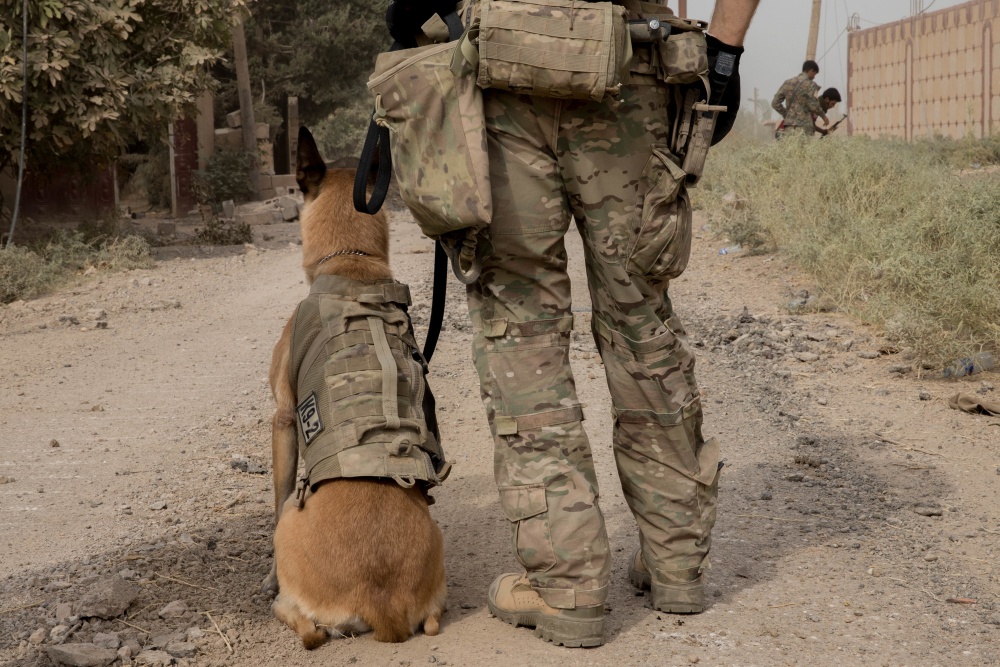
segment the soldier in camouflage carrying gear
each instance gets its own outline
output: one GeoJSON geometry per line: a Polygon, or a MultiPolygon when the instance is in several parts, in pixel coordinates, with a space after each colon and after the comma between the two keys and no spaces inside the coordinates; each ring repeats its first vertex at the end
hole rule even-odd
{"type": "Polygon", "coordinates": [[[815,133],[815,118],[821,118],[827,126],[829,123],[825,113],[829,108],[816,96],[821,87],[813,81],[819,72],[819,66],[815,61],[807,60],[803,65],[801,74],[784,82],[772,100],[772,108],[783,118],[782,131],[794,130],[803,132],[810,137],[815,133]]]}
{"type": "MultiPolygon", "coordinates": [[[[483,243],[489,248],[480,279],[469,288],[468,297],[474,332],[473,352],[495,445],[495,475],[503,510],[511,525],[516,556],[526,572],[498,576],[489,592],[490,612],[510,624],[534,627],[540,637],[567,646],[597,646],[604,642],[604,605],[609,584],[610,554],[591,451],[569,361],[569,346],[573,322],[564,238],[572,218],[583,238],[588,282],[593,305],[593,333],[606,369],[614,410],[613,448],[625,496],[639,526],[640,548],[633,558],[631,580],[650,591],[655,609],[694,614],[703,610],[703,573],[708,564],[720,466],[718,443],[702,438],[702,408],[694,374],[695,361],[667,292],[668,282],[682,273],[690,254],[691,222],[684,173],[670,153],[672,89],[652,74],[642,74],[642,56],[637,49],[630,78],[616,99],[597,101],[534,97],[496,89],[484,90],[493,210],[483,243]]],[[[708,38],[712,105],[735,99],[717,126],[730,128],[739,104],[738,63],[742,42],[759,0],[718,0],[708,38]]]]}

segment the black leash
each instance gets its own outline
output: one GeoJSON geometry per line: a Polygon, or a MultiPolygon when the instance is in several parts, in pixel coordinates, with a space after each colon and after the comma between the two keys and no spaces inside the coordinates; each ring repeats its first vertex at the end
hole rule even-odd
{"type": "Polygon", "coordinates": [[[433,277],[432,302],[427,334],[423,349],[424,359],[429,363],[436,348],[440,333],[442,329],[445,310],[449,263],[448,255],[440,242],[435,242],[435,251],[433,277]]]}
{"type": "MultiPolygon", "coordinates": [[[[354,207],[359,212],[374,215],[381,209],[388,192],[392,174],[392,160],[389,140],[390,136],[388,128],[380,127],[372,118],[359,160],[353,192],[354,207]],[[379,156],[378,168],[371,198],[367,198],[367,187],[376,150],[379,156]]],[[[448,254],[440,241],[436,241],[433,274],[432,302],[427,334],[423,349],[423,358],[429,363],[437,346],[443,323],[446,300],[449,260],[448,254]]],[[[443,18],[449,29],[449,41],[460,39],[465,29],[460,18],[454,11],[443,18]]],[[[388,51],[396,51],[405,48],[397,40],[388,51]]]]}

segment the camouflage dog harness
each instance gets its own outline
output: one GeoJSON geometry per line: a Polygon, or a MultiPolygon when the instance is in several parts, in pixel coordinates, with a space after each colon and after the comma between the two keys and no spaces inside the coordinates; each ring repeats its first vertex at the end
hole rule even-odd
{"type": "Polygon", "coordinates": [[[387,477],[407,488],[418,482],[431,486],[442,483],[450,469],[439,443],[433,399],[425,379],[426,364],[417,349],[407,308],[410,302],[408,286],[392,280],[360,282],[325,274],[314,279],[309,296],[301,302],[295,314],[290,351],[290,379],[300,401],[297,407],[298,447],[305,464],[305,473],[300,485],[300,500],[306,490],[325,480],[352,477],[387,477]]]}

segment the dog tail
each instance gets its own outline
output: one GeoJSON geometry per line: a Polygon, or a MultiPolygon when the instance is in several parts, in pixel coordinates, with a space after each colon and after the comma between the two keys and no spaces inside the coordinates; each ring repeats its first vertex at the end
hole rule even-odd
{"type": "Polygon", "coordinates": [[[399,643],[407,640],[412,634],[412,630],[405,605],[400,604],[400,601],[389,598],[382,604],[373,605],[372,613],[369,623],[373,631],[373,639],[380,642],[399,643]]]}

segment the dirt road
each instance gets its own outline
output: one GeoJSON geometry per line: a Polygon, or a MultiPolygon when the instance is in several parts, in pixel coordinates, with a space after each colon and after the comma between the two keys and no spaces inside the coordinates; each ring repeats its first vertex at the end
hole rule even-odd
{"type": "MultiPolygon", "coordinates": [[[[307,654],[290,631],[273,619],[257,587],[269,567],[271,524],[269,441],[271,403],[265,377],[271,349],[290,310],[305,293],[294,224],[268,227],[273,240],[251,250],[165,250],[155,269],[90,277],[54,296],[0,310],[0,663],[49,666],[49,650],[93,641],[150,662],[171,660],[192,665],[731,665],[987,665],[1000,661],[999,504],[1000,420],[955,412],[945,402],[955,390],[989,392],[990,375],[953,383],[921,378],[918,364],[845,316],[833,313],[790,316],[784,305],[810,284],[779,258],[717,254],[723,242],[701,232],[687,273],[670,290],[697,352],[706,409],[706,431],[723,442],[725,458],[707,612],[690,618],[655,613],[627,583],[626,567],[637,533],[618,486],[611,452],[609,398],[589,331],[589,305],[576,238],[570,242],[576,307],[573,362],[593,444],[614,556],[608,643],[594,650],[557,649],[488,616],[484,592],[495,574],[516,569],[493,484],[491,444],[469,355],[471,333],[458,285],[452,284],[448,321],[431,373],[445,446],[456,467],[432,509],[446,536],[450,605],[441,635],[385,646],[365,637],[338,640],[307,654]],[[100,577],[121,576],[137,596],[126,615],[108,620],[77,620],[85,597],[100,577]]],[[[401,214],[394,215],[394,269],[414,290],[418,325],[427,319],[431,246],[401,214]]]]}

